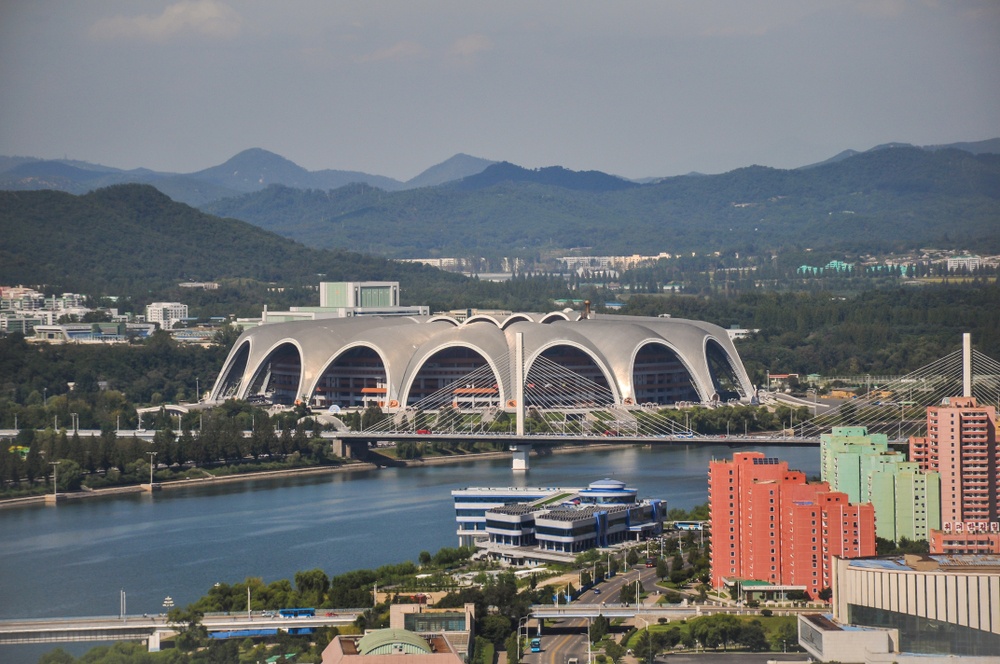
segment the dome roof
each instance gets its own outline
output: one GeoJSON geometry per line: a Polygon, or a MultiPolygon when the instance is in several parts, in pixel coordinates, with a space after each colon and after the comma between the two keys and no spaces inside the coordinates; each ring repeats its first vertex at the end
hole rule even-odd
{"type": "Polygon", "coordinates": [[[404,629],[389,629],[370,631],[358,641],[358,651],[360,655],[381,654],[386,654],[395,650],[400,650],[407,653],[433,653],[430,645],[421,637],[415,633],[404,629]]]}

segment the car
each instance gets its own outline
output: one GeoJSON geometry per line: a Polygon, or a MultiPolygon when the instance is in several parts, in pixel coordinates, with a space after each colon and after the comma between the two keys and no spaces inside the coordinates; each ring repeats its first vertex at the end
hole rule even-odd
{"type": "Polygon", "coordinates": [[[595,588],[594,587],[593,592],[595,595],[599,595],[601,594],[601,590],[599,588],[595,588]]]}
{"type": "Polygon", "coordinates": [[[423,428],[417,430],[416,433],[420,435],[429,435],[432,433],[430,429],[423,428]]]}
{"type": "Polygon", "coordinates": [[[332,612],[326,612],[326,617],[332,617],[337,615],[336,613],[332,612]]]}

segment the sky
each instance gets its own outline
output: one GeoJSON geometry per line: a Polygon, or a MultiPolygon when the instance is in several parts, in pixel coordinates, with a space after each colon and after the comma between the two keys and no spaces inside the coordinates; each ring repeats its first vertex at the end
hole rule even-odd
{"type": "Polygon", "coordinates": [[[846,149],[863,150],[892,141],[929,145],[1000,138],[1000,3],[995,0],[489,0],[0,0],[0,155],[75,159],[128,169],[191,172],[219,164],[245,149],[259,146],[309,169],[354,170],[406,180],[458,153],[535,168],[558,165],[574,170],[598,170],[631,178],[723,172],[755,164],[787,169],[821,161],[846,149]]]}

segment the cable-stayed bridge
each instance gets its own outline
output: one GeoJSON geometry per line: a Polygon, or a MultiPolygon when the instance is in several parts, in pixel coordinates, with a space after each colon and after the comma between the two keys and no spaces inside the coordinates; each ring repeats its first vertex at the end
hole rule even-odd
{"type": "MultiPolygon", "coordinates": [[[[497,387],[491,369],[486,365],[424,397],[418,402],[356,432],[339,431],[337,437],[352,441],[397,440],[481,441],[508,442],[515,455],[514,468],[526,468],[531,443],[612,442],[626,444],[668,444],[723,443],[731,445],[818,445],[821,435],[836,426],[866,426],[869,433],[883,433],[894,443],[905,443],[909,437],[925,435],[927,406],[939,405],[945,397],[965,395],[966,388],[983,405],[1000,405],[1000,362],[968,347],[959,349],[905,376],[883,378],[876,388],[854,398],[831,405],[828,401],[820,414],[818,401],[799,401],[797,411],[813,410],[808,418],[797,422],[795,413],[780,430],[763,433],[736,431],[712,435],[696,433],[690,425],[690,411],[683,407],[664,407],[654,404],[618,403],[608,388],[562,365],[540,358],[523,379],[522,405],[515,400],[501,405],[496,400],[497,387]]],[[[765,404],[772,397],[764,394],[765,404]]]]}

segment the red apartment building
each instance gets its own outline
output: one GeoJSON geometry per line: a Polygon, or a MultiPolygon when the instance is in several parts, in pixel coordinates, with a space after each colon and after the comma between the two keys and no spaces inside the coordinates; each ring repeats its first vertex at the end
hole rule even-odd
{"type": "Polygon", "coordinates": [[[1000,449],[997,444],[996,407],[979,405],[974,397],[952,397],[944,400],[941,405],[927,408],[927,437],[910,437],[910,459],[920,464],[922,470],[939,472],[941,477],[941,531],[931,531],[931,553],[1000,553],[1000,449]]]}
{"type": "Polygon", "coordinates": [[[735,453],[733,460],[711,461],[709,472],[709,494],[712,541],[712,584],[717,587],[737,579],[763,581],[779,586],[801,587],[813,597],[831,584],[831,556],[851,558],[875,555],[875,526],[874,509],[871,504],[850,505],[844,493],[831,491],[827,482],[808,484],[804,472],[788,470],[787,463],[758,452],[735,453]]]}

